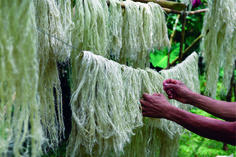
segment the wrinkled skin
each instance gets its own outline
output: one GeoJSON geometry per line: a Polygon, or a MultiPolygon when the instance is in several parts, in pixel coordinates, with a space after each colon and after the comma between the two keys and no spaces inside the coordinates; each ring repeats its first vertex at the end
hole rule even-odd
{"type": "Polygon", "coordinates": [[[152,95],[145,93],[144,92],[143,97],[140,101],[142,108],[142,113],[144,117],[159,118],[164,118],[177,123],[187,129],[201,136],[211,139],[223,142],[234,145],[236,145],[236,102],[228,102],[216,100],[193,92],[188,88],[181,81],[170,79],[168,79],[163,82],[163,87],[167,94],[169,99],[174,99],[179,101],[183,103],[187,103],[202,109],[211,114],[224,120],[215,119],[191,113],[187,111],[178,108],[170,104],[167,100],[163,94],[156,93],[152,95]]]}
{"type": "Polygon", "coordinates": [[[168,102],[163,94],[160,94],[156,93],[152,95],[150,95],[146,93],[144,93],[143,96],[144,99],[141,99],[140,102],[142,105],[142,112],[143,116],[147,116],[153,118],[167,118],[168,113],[172,105],[168,102]],[[156,105],[157,104],[159,105],[156,105]]]}

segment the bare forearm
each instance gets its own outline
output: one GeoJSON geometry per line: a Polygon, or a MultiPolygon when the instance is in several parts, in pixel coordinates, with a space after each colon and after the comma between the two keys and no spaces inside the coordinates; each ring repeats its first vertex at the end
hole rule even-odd
{"type": "Polygon", "coordinates": [[[205,111],[215,116],[223,119],[229,121],[236,121],[236,103],[234,102],[228,102],[216,100],[213,99],[199,94],[193,93],[190,102],[189,100],[189,104],[190,104],[204,110],[205,111]]]}
{"type": "Polygon", "coordinates": [[[173,107],[171,111],[166,118],[167,119],[175,122],[179,124],[189,130],[199,135],[207,138],[224,142],[234,145],[236,145],[236,122],[227,122],[202,116],[190,113],[186,111],[173,107]]]}

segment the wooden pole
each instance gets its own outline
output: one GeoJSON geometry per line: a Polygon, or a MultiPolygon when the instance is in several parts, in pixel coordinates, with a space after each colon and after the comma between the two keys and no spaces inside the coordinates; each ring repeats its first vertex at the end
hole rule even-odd
{"type": "Polygon", "coordinates": [[[172,9],[178,11],[182,11],[186,9],[187,8],[187,4],[186,6],[185,4],[171,1],[159,0],[132,0],[135,2],[139,2],[146,3],[151,2],[159,4],[161,7],[166,8],[172,9]]]}
{"type": "MultiPolygon", "coordinates": [[[[162,6],[162,9],[167,13],[179,14],[180,16],[182,13],[182,11],[177,10],[169,8],[166,8],[169,6],[162,6]]],[[[189,11],[185,12],[189,15],[192,15],[200,13],[203,13],[209,10],[207,9],[200,9],[202,10],[193,11],[189,11]]],[[[122,8],[123,8],[124,10],[125,6],[123,2],[120,2],[122,8]]],[[[107,4],[109,7],[110,3],[109,0],[107,0],[107,4]]],[[[160,1],[157,1],[157,3],[160,3],[160,1]]],[[[135,0],[137,1],[139,0],[135,0]]]]}

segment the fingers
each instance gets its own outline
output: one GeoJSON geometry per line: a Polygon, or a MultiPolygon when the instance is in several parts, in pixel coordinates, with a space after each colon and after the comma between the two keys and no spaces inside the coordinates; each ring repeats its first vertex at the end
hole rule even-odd
{"type": "Polygon", "coordinates": [[[148,105],[147,101],[146,101],[142,99],[140,99],[141,106],[144,107],[148,106],[148,105]]]}
{"type": "Polygon", "coordinates": [[[144,101],[146,100],[140,99],[141,107],[138,108],[142,111],[142,115],[143,114],[145,113],[147,108],[149,108],[147,106],[149,105],[147,103],[149,102],[144,101]]]}
{"type": "Polygon", "coordinates": [[[169,100],[170,99],[174,99],[174,97],[175,99],[174,94],[170,94],[172,95],[168,95],[169,100]]]}
{"type": "Polygon", "coordinates": [[[153,96],[161,96],[163,94],[155,93],[154,92],[153,96]]]}
{"type": "Polygon", "coordinates": [[[179,82],[177,80],[171,79],[167,79],[163,82],[163,86],[165,84],[177,84],[179,82]]]}
{"type": "Polygon", "coordinates": [[[146,93],[145,94],[144,92],[143,97],[145,100],[150,100],[152,97],[153,96],[146,93]]]}

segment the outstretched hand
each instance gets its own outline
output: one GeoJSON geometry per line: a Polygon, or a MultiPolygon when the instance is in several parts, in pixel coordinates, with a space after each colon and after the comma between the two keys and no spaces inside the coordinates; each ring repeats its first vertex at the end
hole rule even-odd
{"type": "Polygon", "coordinates": [[[144,99],[141,99],[140,101],[142,108],[142,114],[144,117],[159,118],[167,118],[169,116],[170,110],[173,106],[168,102],[163,94],[160,94],[156,93],[152,95],[150,95],[146,93],[144,93],[143,96],[144,99]]]}
{"type": "Polygon", "coordinates": [[[164,91],[165,90],[167,94],[169,99],[174,99],[180,102],[185,103],[189,103],[191,101],[191,97],[193,93],[185,84],[178,80],[170,79],[168,79],[163,82],[164,91]]]}

